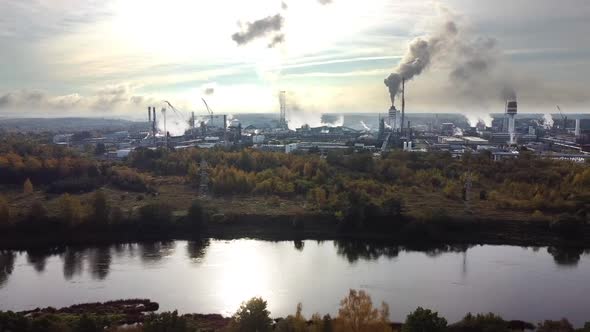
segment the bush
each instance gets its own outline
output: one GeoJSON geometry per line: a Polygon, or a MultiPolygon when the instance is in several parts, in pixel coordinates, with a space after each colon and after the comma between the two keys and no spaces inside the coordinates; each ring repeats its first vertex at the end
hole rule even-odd
{"type": "Polygon", "coordinates": [[[570,322],[566,319],[563,319],[559,321],[555,321],[547,320],[542,323],[539,323],[536,331],[539,332],[574,332],[574,329],[570,322]]]}
{"type": "Polygon", "coordinates": [[[140,222],[147,225],[152,226],[160,226],[168,224],[172,222],[172,209],[169,205],[161,203],[151,203],[141,207],[139,210],[139,214],[140,222]]]}
{"type": "Polygon", "coordinates": [[[448,329],[452,332],[466,332],[470,331],[493,332],[502,332],[510,330],[509,327],[509,323],[498,316],[491,313],[487,314],[479,314],[475,316],[469,313],[461,321],[453,325],[448,329]]]}
{"type": "Polygon", "coordinates": [[[198,228],[202,227],[202,226],[205,221],[206,217],[205,210],[202,205],[200,201],[195,200],[191,205],[189,208],[188,212],[187,217],[188,224],[192,227],[198,228]]]}
{"type": "Polygon", "coordinates": [[[187,319],[183,317],[178,315],[177,311],[171,312],[173,313],[168,312],[160,313],[162,314],[148,316],[143,326],[143,332],[183,332],[194,331],[197,329],[189,327],[187,319]]]}
{"type": "Polygon", "coordinates": [[[101,181],[97,178],[83,177],[78,178],[71,178],[60,180],[55,181],[48,187],[47,192],[50,193],[60,194],[65,193],[82,193],[89,192],[93,191],[97,189],[101,186],[101,181]]]}
{"type": "Polygon", "coordinates": [[[402,328],[402,332],[421,332],[425,331],[432,332],[441,332],[446,330],[447,324],[446,318],[438,317],[438,312],[433,312],[430,310],[419,307],[413,312],[408,315],[404,324],[402,328]]]}
{"type": "Polygon", "coordinates": [[[270,313],[267,309],[267,302],[260,298],[255,297],[244,303],[243,302],[232,318],[229,330],[238,332],[249,332],[253,331],[264,332],[272,331],[272,321],[270,317],[270,313]]]}

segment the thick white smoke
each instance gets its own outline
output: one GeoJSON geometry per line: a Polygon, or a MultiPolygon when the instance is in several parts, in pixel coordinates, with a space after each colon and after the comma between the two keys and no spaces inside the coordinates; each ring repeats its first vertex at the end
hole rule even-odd
{"type": "Polygon", "coordinates": [[[431,35],[417,38],[410,42],[406,53],[392,74],[384,80],[389,90],[391,100],[393,105],[400,90],[403,79],[409,81],[424,72],[429,66],[436,64],[449,70],[449,77],[456,89],[466,96],[477,98],[482,95],[495,96],[504,100],[516,98],[516,94],[509,76],[498,75],[498,65],[501,61],[501,54],[498,49],[496,40],[491,38],[469,35],[460,27],[458,22],[449,14],[444,14],[447,16],[444,23],[431,35]]]}
{"type": "Polygon", "coordinates": [[[554,121],[552,115],[549,113],[547,113],[543,115],[543,125],[545,129],[550,129],[553,127],[554,123],[554,121]]]}

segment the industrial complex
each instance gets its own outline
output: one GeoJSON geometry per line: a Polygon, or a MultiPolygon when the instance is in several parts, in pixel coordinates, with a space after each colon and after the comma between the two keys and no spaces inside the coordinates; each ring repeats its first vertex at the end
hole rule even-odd
{"type": "Polygon", "coordinates": [[[507,100],[502,111],[489,115],[487,123],[482,120],[470,123],[464,116],[449,117],[442,114],[423,114],[407,112],[405,96],[406,82],[402,80],[398,98],[401,102],[401,110],[393,104],[385,114],[363,115],[367,123],[373,116],[378,125],[373,130],[361,120],[347,126],[327,121],[324,125],[317,127],[306,125],[296,128],[289,128],[290,109],[285,91],[279,93],[279,114],[265,116],[270,120],[262,124],[251,121],[244,123],[230,115],[214,113],[205,100],[202,100],[207,113],[198,115],[180,110],[167,101],[162,101],[160,105],[147,107],[146,121],[132,130],[85,136],[81,139],[71,132],[54,136],[54,144],[79,145],[93,144],[105,149],[105,158],[123,158],[136,148],[160,148],[181,149],[191,147],[207,148],[220,147],[250,147],[261,150],[289,153],[302,152],[313,152],[325,155],[332,151],[361,151],[373,153],[375,157],[394,149],[417,153],[431,151],[447,151],[458,158],[467,153],[478,153],[488,150],[495,160],[518,157],[521,151],[530,151],[544,157],[582,161],[590,158],[590,115],[565,115],[558,106],[554,115],[519,112],[519,105],[516,99],[507,100]],[[172,123],[176,128],[180,124],[184,133],[172,135],[168,128],[172,123]]]}

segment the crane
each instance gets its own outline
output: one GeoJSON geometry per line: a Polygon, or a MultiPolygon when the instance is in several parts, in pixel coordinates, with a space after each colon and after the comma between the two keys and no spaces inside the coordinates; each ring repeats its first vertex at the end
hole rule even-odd
{"type": "Polygon", "coordinates": [[[213,112],[209,107],[205,99],[203,98],[201,98],[210,116],[211,126],[213,123],[213,112]]]}
{"type": "Polygon", "coordinates": [[[563,119],[563,130],[566,131],[567,131],[567,116],[564,115],[559,105],[556,106],[562,119],[563,119]]]}

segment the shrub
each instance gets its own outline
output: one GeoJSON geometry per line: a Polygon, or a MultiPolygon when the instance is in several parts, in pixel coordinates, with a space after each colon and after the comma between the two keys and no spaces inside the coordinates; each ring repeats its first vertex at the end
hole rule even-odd
{"type": "Polygon", "coordinates": [[[438,317],[438,312],[433,312],[430,310],[419,307],[413,312],[408,315],[404,324],[402,328],[402,332],[421,332],[425,331],[432,332],[441,332],[446,330],[447,324],[446,318],[438,317]]]}
{"type": "Polygon", "coordinates": [[[172,221],[172,209],[169,205],[161,203],[151,203],[141,207],[139,210],[139,214],[140,222],[152,226],[159,226],[167,224],[172,221]]]}
{"type": "Polygon", "coordinates": [[[244,303],[242,303],[240,307],[234,315],[230,324],[230,331],[248,332],[252,331],[265,332],[271,331],[272,327],[272,321],[270,317],[270,313],[267,309],[267,302],[260,298],[255,297],[244,303]]]}
{"type": "Polygon", "coordinates": [[[205,211],[200,201],[195,200],[191,205],[189,208],[187,216],[187,220],[190,226],[198,228],[202,226],[206,218],[205,213],[205,211]]]}

